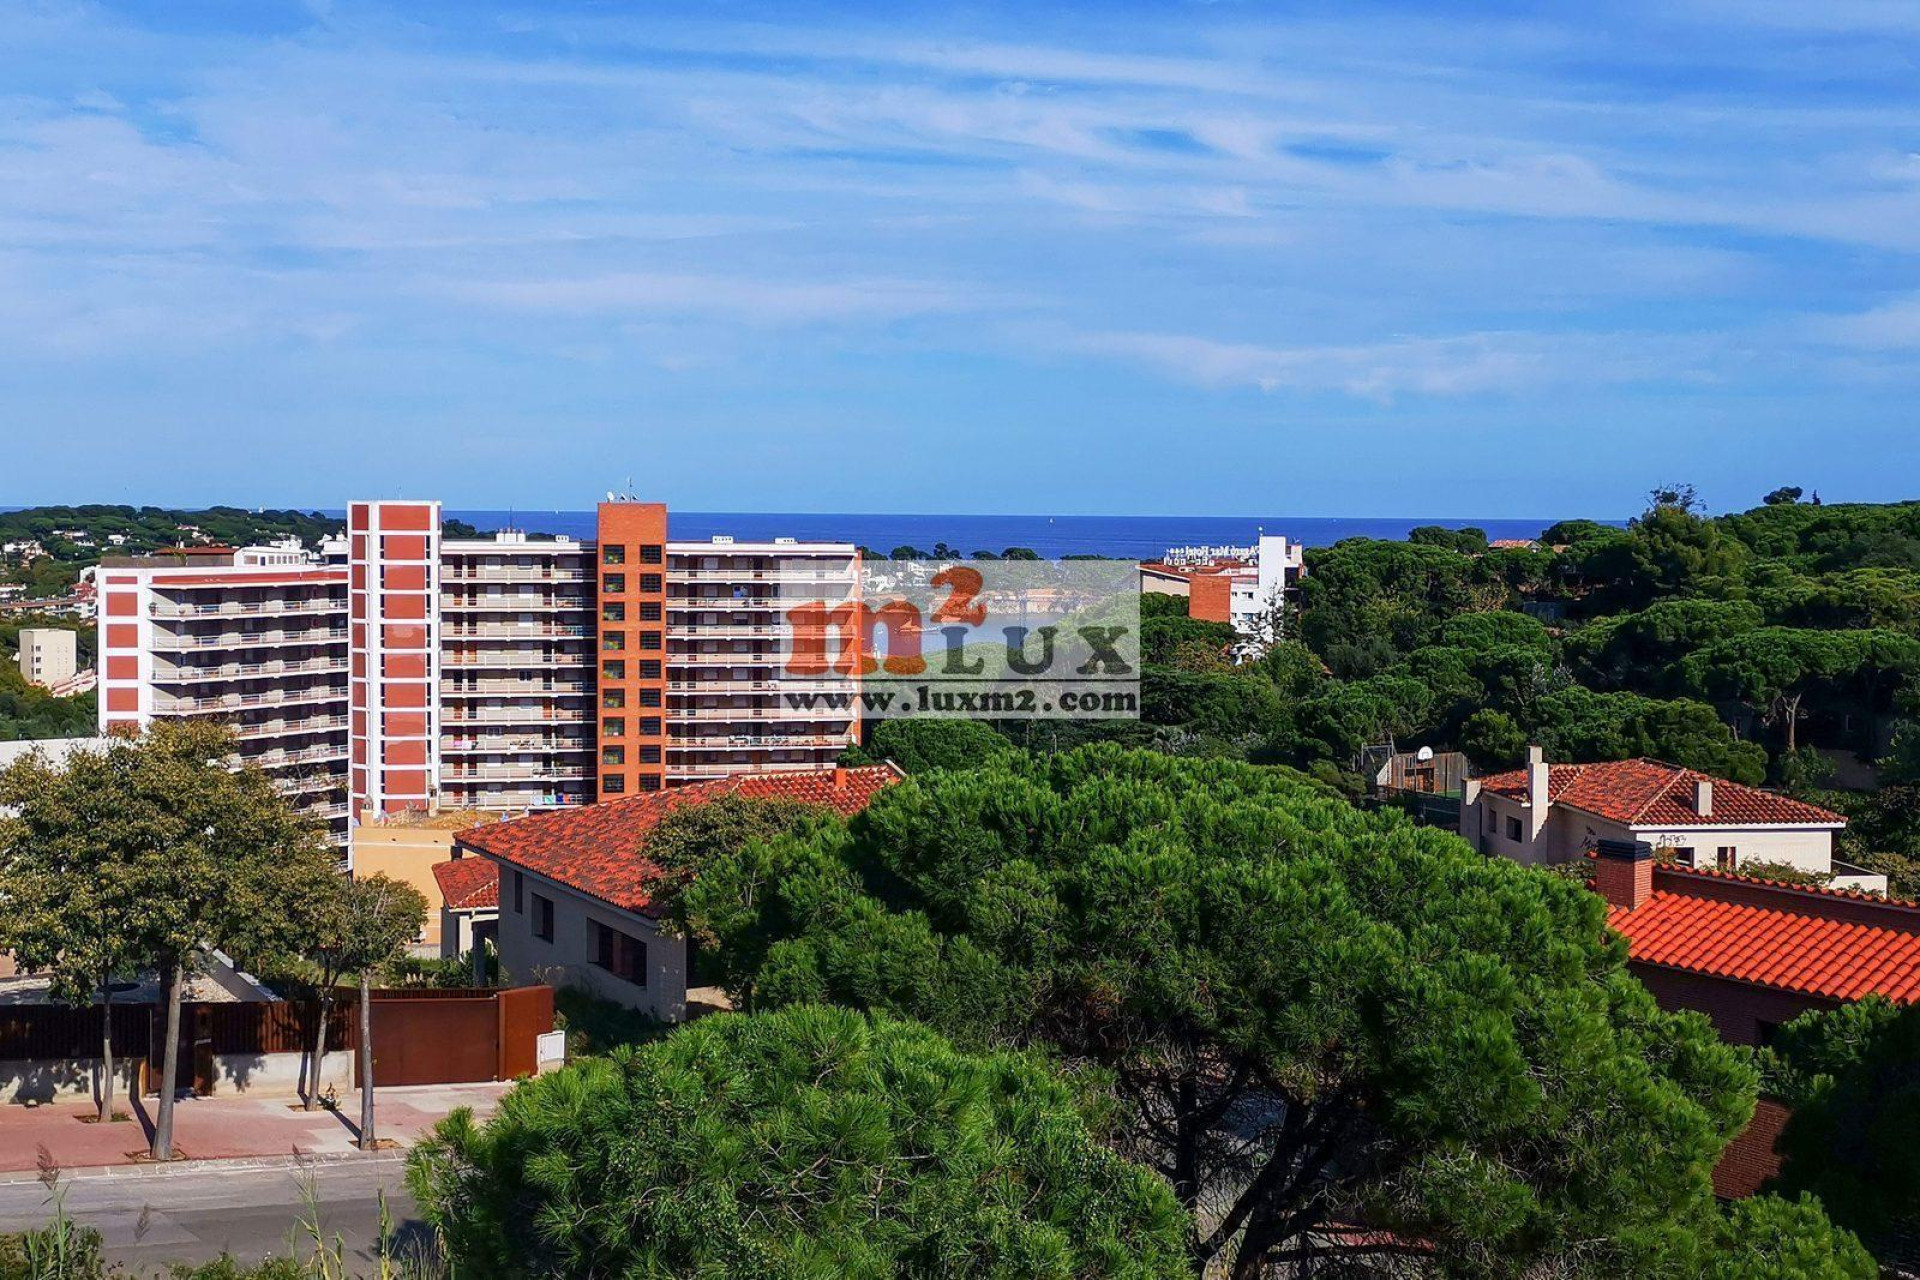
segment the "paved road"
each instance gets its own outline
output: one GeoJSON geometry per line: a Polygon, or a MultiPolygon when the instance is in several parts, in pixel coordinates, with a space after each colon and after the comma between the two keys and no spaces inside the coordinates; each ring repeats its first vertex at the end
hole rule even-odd
{"type": "MultiPolygon", "coordinates": [[[[70,1175],[62,1180],[66,1214],[101,1231],[109,1260],[122,1263],[132,1275],[152,1275],[175,1261],[204,1262],[227,1252],[249,1261],[289,1250],[290,1238],[297,1256],[310,1256],[314,1243],[300,1223],[311,1216],[306,1189],[311,1187],[326,1238],[342,1237],[351,1272],[367,1272],[377,1237],[382,1191],[403,1244],[424,1237],[402,1183],[404,1163],[395,1158],[317,1164],[304,1168],[229,1168],[128,1175],[70,1175]]],[[[43,1224],[52,1214],[49,1192],[37,1181],[0,1183],[0,1233],[43,1224]]]]}

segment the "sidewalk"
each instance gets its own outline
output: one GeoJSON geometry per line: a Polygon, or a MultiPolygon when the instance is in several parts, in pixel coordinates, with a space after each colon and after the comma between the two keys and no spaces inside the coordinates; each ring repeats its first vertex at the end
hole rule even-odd
{"type": "MultiPolygon", "coordinates": [[[[357,1090],[341,1094],[339,1112],[298,1110],[297,1100],[285,1097],[180,1097],[175,1108],[175,1151],[187,1161],[221,1160],[278,1162],[296,1157],[374,1159],[378,1153],[359,1153],[356,1146],[360,1099],[357,1090]]],[[[0,1183],[34,1176],[49,1162],[66,1171],[121,1168],[157,1172],[181,1166],[156,1166],[144,1161],[158,1100],[119,1098],[115,1108],[134,1116],[131,1121],[102,1125],[81,1120],[94,1114],[93,1104],[58,1104],[31,1108],[15,1105],[0,1107],[0,1183]]],[[[454,1109],[466,1105],[484,1117],[511,1086],[510,1082],[382,1088],[375,1095],[378,1137],[408,1146],[454,1109]]]]}

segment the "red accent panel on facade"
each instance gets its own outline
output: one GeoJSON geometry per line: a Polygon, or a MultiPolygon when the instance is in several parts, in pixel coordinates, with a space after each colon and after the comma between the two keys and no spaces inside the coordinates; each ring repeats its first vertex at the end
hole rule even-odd
{"type": "Polygon", "coordinates": [[[363,710],[353,710],[351,718],[351,729],[354,736],[360,738],[365,738],[367,731],[367,713],[363,710]]]}
{"type": "Polygon", "coordinates": [[[366,656],[364,651],[356,650],[351,653],[351,675],[355,678],[364,679],[366,675],[366,656]]]}
{"type": "Polygon", "coordinates": [[[427,786],[427,773],[423,770],[411,769],[387,770],[384,776],[384,790],[387,795],[425,798],[427,786]]]}
{"type": "MultiPolygon", "coordinates": [[[[382,505],[381,523],[384,530],[402,530],[427,531],[432,528],[433,509],[431,503],[406,504],[389,502],[382,505]]],[[[424,542],[420,554],[424,555],[424,542]]]]}
{"type": "MultiPolygon", "coordinates": [[[[389,713],[384,717],[383,726],[385,735],[390,738],[399,737],[423,737],[427,732],[427,718],[423,712],[406,712],[404,713],[389,713]]],[[[408,762],[424,764],[424,760],[408,762]]]]}
{"type": "Polygon", "coordinates": [[[381,560],[386,561],[421,561],[427,557],[427,540],[424,535],[408,534],[387,534],[381,538],[381,560]]]}
{"type": "Polygon", "coordinates": [[[382,628],[383,647],[388,650],[425,650],[428,632],[425,627],[408,625],[387,625],[382,628]]]}
{"type": "Polygon", "coordinates": [[[139,643],[139,633],[137,624],[109,624],[106,628],[106,647],[110,649],[136,649],[139,643]]]}
{"type": "MultiPolygon", "coordinates": [[[[382,599],[386,618],[406,621],[425,620],[428,612],[427,608],[428,600],[426,594],[398,594],[386,596],[382,599]]],[[[389,634],[394,629],[390,625],[389,634]]]]}
{"type": "Polygon", "coordinates": [[[1222,623],[1231,622],[1231,601],[1232,579],[1225,575],[1196,575],[1189,579],[1189,615],[1194,619],[1222,623]]]}
{"type": "MultiPolygon", "coordinates": [[[[422,740],[411,740],[391,741],[387,744],[386,763],[390,765],[424,767],[427,763],[427,744],[422,740]]],[[[397,775],[389,773],[389,780],[397,775]]]]}
{"type": "Polygon", "coordinates": [[[359,563],[355,563],[351,566],[350,579],[350,585],[353,590],[358,591],[364,590],[367,584],[366,577],[366,565],[359,563]]]}
{"type": "Polygon", "coordinates": [[[109,680],[137,680],[139,663],[136,655],[108,655],[106,662],[106,675],[109,680]]]}
{"type": "Polygon", "coordinates": [[[428,654],[416,652],[403,654],[388,654],[384,660],[383,675],[388,679],[411,680],[425,680],[428,676],[428,654]]]}
{"type": "Polygon", "coordinates": [[[128,592],[114,592],[108,594],[106,601],[108,617],[133,617],[138,615],[138,600],[136,594],[128,592]]]}
{"type": "Polygon", "coordinates": [[[386,702],[388,706],[400,708],[423,708],[428,705],[427,688],[424,683],[414,682],[392,683],[385,686],[386,702]]]}
{"type": "Polygon", "coordinates": [[[350,528],[354,530],[363,530],[369,527],[370,511],[369,504],[362,502],[350,503],[349,512],[349,520],[350,528]]]}
{"type": "Polygon", "coordinates": [[[139,691],[135,688],[112,687],[108,689],[106,706],[109,712],[139,712],[139,691]]]}
{"type": "Polygon", "coordinates": [[[384,590],[420,592],[428,588],[428,567],[422,563],[402,565],[389,565],[383,569],[382,581],[384,590]]]}

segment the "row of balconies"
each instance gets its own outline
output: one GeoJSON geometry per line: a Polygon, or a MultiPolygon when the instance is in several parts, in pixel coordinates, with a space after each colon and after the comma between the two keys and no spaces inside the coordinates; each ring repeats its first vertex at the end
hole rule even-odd
{"type": "Polygon", "coordinates": [[[210,633],[206,634],[155,632],[151,647],[157,651],[272,647],[284,645],[329,645],[346,642],[349,634],[347,627],[341,626],[290,630],[282,629],[270,631],[210,633]]]}
{"type": "Polygon", "coordinates": [[[510,595],[506,594],[458,596],[449,594],[442,598],[441,607],[444,612],[523,612],[586,611],[591,609],[593,601],[586,596],[557,596],[526,593],[510,595]]]}
{"type": "Polygon", "coordinates": [[[459,640],[565,638],[586,637],[593,629],[583,624],[565,624],[541,622],[484,622],[475,623],[450,624],[442,628],[443,636],[459,640]]]}
{"type": "Polygon", "coordinates": [[[278,749],[253,755],[242,754],[245,762],[264,768],[275,768],[347,760],[348,747],[344,742],[340,742],[293,750],[278,749]]]}
{"type": "Polygon", "coordinates": [[[262,739],[327,732],[348,726],[349,720],[345,714],[317,715],[294,720],[279,719],[236,724],[234,730],[237,738],[244,742],[262,739]]]}
{"type": "Polygon", "coordinates": [[[573,696],[586,694],[593,687],[585,680],[554,679],[521,681],[496,679],[459,682],[446,681],[441,684],[442,696],[455,697],[502,696],[573,696]]]}
{"type": "Polygon", "coordinates": [[[667,743],[668,751],[692,751],[705,752],[738,750],[744,748],[844,745],[851,740],[850,734],[762,733],[748,734],[714,735],[707,737],[671,735],[667,743]]]}
{"type": "Polygon", "coordinates": [[[258,678],[268,676],[313,673],[344,673],[348,667],[345,659],[336,656],[292,661],[280,660],[256,663],[229,663],[218,665],[186,665],[167,668],[156,666],[154,676],[155,683],[178,683],[258,678]]]}
{"type": "Polygon", "coordinates": [[[551,705],[530,707],[495,707],[451,706],[442,711],[442,722],[446,724],[568,724],[589,722],[594,716],[590,707],[563,708],[551,705]]]}
{"type": "Polygon", "coordinates": [[[804,568],[789,566],[773,569],[744,567],[718,568],[688,568],[672,563],[670,558],[667,575],[670,582],[791,582],[828,583],[851,582],[856,574],[851,561],[839,561],[804,568]]]}
{"type": "Polygon", "coordinates": [[[349,693],[345,684],[327,684],[303,688],[285,689],[278,688],[254,693],[235,693],[193,698],[156,699],[155,711],[164,714],[191,714],[239,711],[253,708],[319,704],[336,701],[344,703],[349,693]]]}
{"type": "Polygon", "coordinates": [[[485,566],[465,564],[442,567],[441,584],[467,582],[538,583],[586,584],[592,577],[591,569],[583,563],[564,565],[550,563],[542,566],[485,566]]]}
{"type": "Polygon", "coordinates": [[[151,607],[152,616],[158,618],[191,619],[249,616],[272,616],[282,614],[346,613],[348,605],[344,597],[319,598],[273,598],[255,601],[230,601],[191,603],[156,600],[151,607]]]}
{"type": "Polygon", "coordinates": [[[586,736],[508,736],[499,732],[466,736],[444,737],[439,741],[442,754],[578,754],[592,751],[593,740],[586,736]]]}

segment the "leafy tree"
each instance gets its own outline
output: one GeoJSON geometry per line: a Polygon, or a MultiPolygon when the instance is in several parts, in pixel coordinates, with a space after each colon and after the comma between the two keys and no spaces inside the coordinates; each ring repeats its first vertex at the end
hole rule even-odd
{"type": "Polygon", "coordinates": [[[1601,689],[1626,689],[1651,695],[1682,692],[1684,682],[1678,678],[1677,664],[1696,651],[1761,627],[1762,611],[1750,602],[1694,599],[1660,601],[1641,611],[1600,618],[1568,636],[1565,647],[1572,667],[1585,681],[1601,689]]]}
{"type": "Polygon", "coordinates": [[[1498,769],[1512,767],[1519,762],[1528,744],[1527,734],[1513,718],[1502,711],[1484,709],[1471,714],[1463,725],[1459,737],[1459,748],[1476,764],[1483,768],[1498,769]]]}
{"type": "Polygon", "coordinates": [[[1006,738],[982,721],[951,719],[902,719],[882,721],[873,728],[866,754],[877,761],[891,761],[908,773],[974,767],[1013,750],[1006,738]]]}
{"type": "Polygon", "coordinates": [[[1476,555],[1488,550],[1488,538],[1485,530],[1474,526],[1468,526],[1457,529],[1429,525],[1416,527],[1408,532],[1407,541],[1411,543],[1444,547],[1464,554],[1476,555]]]}
{"type": "MultiPolygon", "coordinates": [[[[330,960],[342,971],[358,974],[359,1067],[361,1106],[358,1143],[363,1150],[376,1149],[371,1002],[373,971],[404,954],[406,946],[416,940],[425,922],[427,904],[423,895],[409,884],[376,875],[341,883],[338,894],[338,930],[334,936],[330,960]]],[[[316,1080],[324,1042],[316,1043],[314,1062],[316,1080]]]]}
{"type": "Polygon", "coordinates": [[[1364,814],[1297,777],[1240,764],[1096,748],[914,779],[885,793],[849,825],[753,848],[711,869],[689,892],[693,918],[710,921],[739,1001],[756,1008],[824,1000],[918,1016],[972,1043],[1037,1043],[1108,1073],[1124,1106],[1124,1141],[1165,1175],[1195,1218],[1190,1244],[1195,1267],[1231,1262],[1230,1274],[1249,1279],[1270,1265],[1361,1264],[1423,1247],[1445,1275],[1623,1274],[1667,1236],[1713,1218],[1709,1172],[1723,1144],[1750,1116],[1755,1077],[1698,1015],[1663,1013],[1631,976],[1596,895],[1505,861],[1481,859],[1459,838],[1384,814],[1364,814]],[[1355,1221],[1377,1228],[1366,1236],[1328,1230],[1355,1221]]]}
{"type": "Polygon", "coordinates": [[[138,906],[124,913],[122,964],[158,971],[165,995],[165,1028],[160,1097],[152,1143],[153,1159],[171,1159],[182,987],[198,956],[210,945],[247,955],[285,954],[295,928],[288,905],[301,900],[292,887],[308,880],[315,865],[333,865],[321,833],[298,816],[259,769],[232,767],[233,740],[228,729],[198,721],[159,722],[142,737],[117,740],[106,747],[96,763],[82,763],[83,779],[99,788],[83,805],[60,803],[73,794],[71,784],[57,787],[51,800],[36,809],[28,797],[28,838],[54,854],[92,841],[101,866],[120,882],[112,894],[138,906]]]}
{"type": "Polygon", "coordinates": [[[1763,501],[1767,506],[1789,505],[1798,503],[1804,491],[1800,486],[1785,486],[1773,490],[1766,494],[1763,501]]]}
{"type": "Polygon", "coordinates": [[[1225,656],[1238,641],[1238,634],[1232,624],[1196,619],[1183,614],[1175,616],[1142,615],[1141,624],[1141,655],[1144,662],[1168,663],[1178,649],[1185,645],[1197,644],[1225,656]]]}
{"type": "Polygon", "coordinates": [[[1794,1112],[1779,1142],[1784,1158],[1780,1181],[1784,1192],[1816,1194],[1835,1220],[1903,1257],[1920,1257],[1920,1146],[1913,1138],[1920,1130],[1920,1006],[1897,1006],[1883,997],[1871,996],[1856,1003],[1805,1014],[1780,1028],[1772,1048],[1780,1061],[1783,1089],[1794,1112]]]}
{"type": "Polygon", "coordinates": [[[0,896],[7,904],[0,921],[0,947],[10,951],[24,969],[49,973],[55,998],[74,1006],[99,1002],[101,1049],[95,1093],[99,1121],[111,1120],[115,1077],[111,1026],[113,981],[138,970],[146,958],[138,948],[137,921],[144,905],[117,872],[115,836],[124,816],[114,806],[121,791],[114,774],[128,765],[125,754],[83,752],[71,755],[60,769],[36,752],[0,773],[0,816],[0,851],[0,896]]]}
{"type": "Polygon", "coordinates": [[[1661,1269],[1677,1276],[1694,1276],[1706,1280],[1874,1280],[1881,1273],[1875,1259],[1851,1232],[1835,1226],[1820,1200],[1807,1195],[1791,1201],[1771,1194],[1728,1202],[1693,1243],[1694,1256],[1668,1257],[1661,1269]]]}
{"type": "Polygon", "coordinates": [[[1767,755],[1759,744],[1737,740],[1710,706],[1696,701],[1651,699],[1628,693],[1597,693],[1575,685],[1548,695],[1539,700],[1530,735],[1548,750],[1551,757],[1564,760],[1599,761],[1649,757],[1756,786],[1765,778],[1767,755]]]}
{"type": "Polygon", "coordinates": [[[1920,639],[1886,631],[1828,632],[1768,626],[1738,634],[1692,654],[1680,666],[1681,677],[1690,689],[1705,697],[1731,699],[1747,704],[1766,722],[1782,729],[1785,747],[1790,753],[1798,747],[1798,726],[1807,699],[1844,690],[1855,692],[1869,709],[1883,708],[1898,684],[1920,668],[1920,639]]]}
{"type": "Polygon", "coordinates": [[[1014,1053],[966,1055],[929,1029],[889,1018],[815,1007],[769,1014],[712,1016],[642,1050],[623,1049],[520,1084],[484,1127],[463,1110],[442,1124],[409,1160],[409,1184],[460,1273],[481,1277],[542,1273],[649,1276],[988,1277],[1082,1280],[1184,1276],[1183,1215],[1162,1181],[1100,1145],[1073,1087],[1039,1058],[1014,1053]]]}
{"type": "MultiPolygon", "coordinates": [[[[786,800],[723,795],[704,803],[678,806],[665,815],[647,838],[647,857],[668,874],[654,895],[664,917],[683,933],[690,933],[683,903],[683,891],[705,868],[753,843],[771,840],[781,835],[802,833],[829,815],[822,807],[786,800]]],[[[1009,751],[1013,749],[1000,738],[998,750],[1009,751]]],[[[925,723],[969,724],[984,729],[973,722],[930,722],[925,723]]],[[[883,722],[882,728],[902,722],[883,722]]]]}

